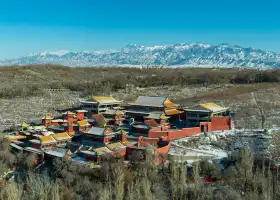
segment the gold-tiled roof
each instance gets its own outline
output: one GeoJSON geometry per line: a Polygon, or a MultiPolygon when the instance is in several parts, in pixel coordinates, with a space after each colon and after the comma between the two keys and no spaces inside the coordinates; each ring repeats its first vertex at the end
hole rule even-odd
{"type": "Polygon", "coordinates": [[[115,143],[107,144],[106,146],[109,150],[113,151],[118,149],[125,148],[125,146],[119,142],[117,142],[115,143]]]}
{"type": "Polygon", "coordinates": [[[89,124],[88,121],[89,120],[83,120],[81,121],[77,121],[78,125],[81,126],[85,126],[89,124]]]}
{"type": "Polygon", "coordinates": [[[8,139],[10,142],[13,141],[21,139],[26,139],[26,136],[20,136],[22,135],[18,136],[12,136],[8,137],[8,139]]]}
{"type": "Polygon", "coordinates": [[[93,95],[92,100],[100,103],[118,103],[121,102],[115,99],[111,96],[94,96],[93,95]]]}
{"type": "Polygon", "coordinates": [[[43,117],[41,118],[43,119],[54,119],[50,116],[46,115],[43,117]]]}
{"type": "Polygon", "coordinates": [[[65,115],[73,115],[76,114],[70,111],[68,111],[62,114],[65,115]]]}
{"type": "Polygon", "coordinates": [[[202,104],[200,104],[200,106],[210,110],[213,112],[218,112],[223,111],[229,109],[224,107],[223,107],[216,104],[212,102],[208,103],[202,104]]]}
{"type": "Polygon", "coordinates": [[[103,147],[99,148],[93,150],[99,154],[109,153],[112,152],[109,148],[106,147],[103,147]]]}
{"type": "Polygon", "coordinates": [[[46,144],[55,143],[56,141],[51,135],[49,136],[41,136],[40,139],[42,144],[46,144]]]}
{"type": "Polygon", "coordinates": [[[82,113],[83,112],[84,113],[89,111],[83,110],[76,110],[77,113],[82,113]]]}
{"type": "Polygon", "coordinates": [[[167,98],[164,102],[164,106],[167,107],[178,107],[178,104],[176,104],[172,102],[167,98]]]}
{"type": "Polygon", "coordinates": [[[60,141],[65,140],[69,140],[72,138],[65,132],[61,133],[54,134],[52,135],[55,140],[60,141]]]}
{"type": "Polygon", "coordinates": [[[19,125],[22,127],[29,127],[30,125],[25,122],[23,122],[19,125]]]}
{"type": "Polygon", "coordinates": [[[174,115],[182,113],[183,112],[176,109],[166,109],[165,112],[166,115],[174,115]]]}

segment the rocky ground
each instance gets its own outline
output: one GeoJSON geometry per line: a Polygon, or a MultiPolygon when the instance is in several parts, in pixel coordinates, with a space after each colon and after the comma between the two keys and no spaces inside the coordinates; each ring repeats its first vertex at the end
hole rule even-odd
{"type": "Polygon", "coordinates": [[[27,122],[38,122],[44,114],[48,113],[53,115],[58,114],[55,110],[59,108],[65,108],[74,106],[78,104],[80,98],[79,94],[71,92],[65,91],[60,92],[45,92],[45,94],[41,96],[28,97],[22,98],[23,97],[8,99],[0,99],[0,111],[1,109],[0,118],[0,132],[8,129],[24,121],[27,122]]]}
{"type": "MultiPolygon", "coordinates": [[[[229,107],[237,113],[237,127],[248,128],[261,128],[262,124],[262,112],[264,116],[264,123],[265,127],[278,126],[280,121],[280,84],[272,84],[228,85],[189,86],[174,86],[168,87],[168,86],[144,88],[132,88],[111,93],[115,98],[127,102],[133,101],[140,95],[164,96],[168,96],[175,102],[187,106],[204,102],[212,101],[224,106],[229,107]]],[[[43,114],[48,113],[55,114],[55,109],[60,108],[65,108],[77,105],[80,99],[82,99],[80,93],[77,93],[69,91],[46,91],[44,95],[31,97],[6,99],[0,99],[0,132],[23,121],[29,122],[32,121],[38,121],[43,114]]]]}
{"type": "MultiPolygon", "coordinates": [[[[238,130],[220,131],[216,131],[209,133],[205,134],[200,134],[196,136],[179,139],[172,142],[172,146],[169,153],[173,155],[181,155],[184,159],[188,159],[190,153],[196,153],[195,158],[197,159],[201,157],[211,157],[219,159],[219,158],[228,157],[229,154],[233,154],[241,149],[245,147],[250,147],[253,152],[260,157],[267,157],[270,153],[272,141],[275,138],[271,131],[266,132],[262,129],[253,129],[255,130],[247,129],[240,129],[238,130]]],[[[193,160],[192,156],[190,160],[193,160]]],[[[276,130],[279,131],[279,128],[276,130]]],[[[279,132],[275,133],[278,134],[279,132]]]]}
{"type": "Polygon", "coordinates": [[[236,111],[237,114],[236,119],[236,125],[240,128],[262,128],[262,113],[264,116],[264,128],[269,128],[273,126],[278,126],[280,121],[280,84],[268,84],[265,83],[259,84],[232,85],[228,84],[220,85],[196,86],[180,87],[179,86],[146,88],[134,89],[130,91],[121,91],[111,94],[118,99],[126,101],[134,101],[136,97],[140,95],[163,96],[167,96],[177,103],[188,106],[204,102],[215,102],[223,106],[229,107],[232,110],[236,111]]]}

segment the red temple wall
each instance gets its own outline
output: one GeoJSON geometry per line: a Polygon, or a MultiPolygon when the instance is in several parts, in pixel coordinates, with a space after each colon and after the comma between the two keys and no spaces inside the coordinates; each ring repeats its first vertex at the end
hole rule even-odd
{"type": "Polygon", "coordinates": [[[182,138],[188,136],[192,136],[197,134],[201,132],[200,127],[195,127],[193,128],[182,128],[184,129],[177,131],[179,130],[176,130],[172,131],[172,130],[168,132],[168,140],[172,140],[182,138]]]}
{"type": "Polygon", "coordinates": [[[230,130],[231,128],[231,119],[228,117],[213,117],[212,120],[211,124],[212,126],[211,130],[213,131],[224,130],[230,130]]]}

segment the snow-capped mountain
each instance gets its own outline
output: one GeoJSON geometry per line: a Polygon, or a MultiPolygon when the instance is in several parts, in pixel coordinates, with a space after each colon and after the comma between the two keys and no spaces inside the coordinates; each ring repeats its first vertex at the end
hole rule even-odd
{"type": "Polygon", "coordinates": [[[37,53],[16,59],[13,59],[0,62],[1,65],[14,65],[37,64],[59,64],[69,66],[174,66],[178,67],[182,66],[221,67],[238,67],[261,68],[280,68],[280,53],[270,52],[257,49],[240,47],[227,44],[214,45],[210,45],[198,43],[186,44],[188,43],[181,43],[172,45],[155,46],[128,45],[120,50],[108,51],[89,51],[73,52],[69,51],[47,52],[37,53]]]}

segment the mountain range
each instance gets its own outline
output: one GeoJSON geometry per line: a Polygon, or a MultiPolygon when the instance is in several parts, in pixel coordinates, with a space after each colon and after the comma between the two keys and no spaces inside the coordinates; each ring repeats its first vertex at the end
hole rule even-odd
{"type": "Polygon", "coordinates": [[[57,64],[69,66],[153,66],[186,67],[239,67],[265,69],[270,68],[280,68],[280,53],[265,51],[258,49],[250,48],[246,48],[239,46],[227,44],[211,45],[199,43],[179,43],[179,44],[155,46],[146,46],[131,44],[124,47],[119,50],[97,51],[82,51],[78,52],[64,51],[35,53],[20,58],[0,61],[0,65],[15,65],[38,64],[57,64]]]}

